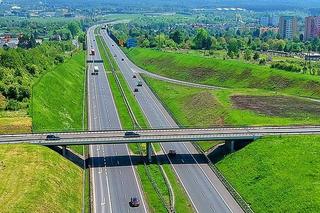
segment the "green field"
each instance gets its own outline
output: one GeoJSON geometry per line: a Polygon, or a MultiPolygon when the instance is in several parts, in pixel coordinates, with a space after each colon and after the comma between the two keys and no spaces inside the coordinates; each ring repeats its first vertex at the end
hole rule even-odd
{"type": "Polygon", "coordinates": [[[20,212],[54,212],[58,213],[67,212],[81,212],[82,204],[82,170],[72,163],[55,152],[46,147],[31,145],[0,145],[0,200],[1,212],[5,213],[20,212]]]}
{"type": "Polygon", "coordinates": [[[132,59],[136,64],[149,71],[155,73],[172,78],[193,82],[231,88],[245,88],[260,89],[279,92],[299,96],[304,96],[316,98],[320,98],[320,79],[316,76],[306,75],[278,70],[267,67],[235,60],[225,60],[185,54],[180,53],[168,52],[152,49],[133,48],[129,50],[125,50],[130,59],[132,59]]]}
{"type": "Polygon", "coordinates": [[[249,145],[245,148],[233,154],[228,156],[222,161],[218,163],[218,167],[237,190],[251,206],[255,212],[319,212],[320,210],[320,148],[320,136],[309,136],[297,137],[285,137],[283,138],[273,137],[261,139],[249,145]]]}
{"type": "Polygon", "coordinates": [[[64,63],[56,67],[41,77],[33,87],[32,106],[31,110],[33,125],[33,132],[50,131],[60,131],[83,130],[83,105],[84,89],[85,67],[84,61],[85,59],[85,55],[83,51],[75,55],[64,63]]]}
{"type": "Polygon", "coordinates": [[[0,111],[0,134],[7,134],[26,133],[30,133],[32,128],[32,121],[30,117],[27,113],[26,110],[21,110],[19,111],[0,111]]]}

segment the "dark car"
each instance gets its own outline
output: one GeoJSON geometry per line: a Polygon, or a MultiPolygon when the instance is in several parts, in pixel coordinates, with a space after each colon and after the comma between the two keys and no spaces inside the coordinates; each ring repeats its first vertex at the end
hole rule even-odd
{"type": "Polygon", "coordinates": [[[124,137],[128,138],[131,137],[140,137],[140,134],[139,134],[135,132],[129,131],[130,132],[125,132],[124,137]]]}
{"type": "Polygon", "coordinates": [[[133,78],[136,78],[136,75],[133,75],[133,78]]]}
{"type": "Polygon", "coordinates": [[[98,75],[98,73],[96,72],[92,72],[91,75],[98,75]]]}
{"type": "Polygon", "coordinates": [[[47,135],[46,138],[46,140],[60,140],[60,137],[53,135],[47,135]]]}
{"type": "Polygon", "coordinates": [[[169,154],[168,152],[169,157],[175,157],[176,155],[176,151],[174,150],[169,150],[169,154]]]}
{"type": "Polygon", "coordinates": [[[124,61],[124,58],[122,58],[122,61],[124,61]]]}
{"type": "Polygon", "coordinates": [[[114,44],[111,45],[114,46],[114,44]]]}
{"type": "Polygon", "coordinates": [[[136,89],[135,87],[134,92],[138,92],[139,91],[137,87],[136,89]]]}
{"type": "Polygon", "coordinates": [[[140,81],[138,81],[137,86],[140,87],[142,86],[142,82],[140,81]]]}
{"type": "Polygon", "coordinates": [[[139,199],[136,197],[131,197],[129,204],[131,207],[139,207],[140,203],[139,199]]]}

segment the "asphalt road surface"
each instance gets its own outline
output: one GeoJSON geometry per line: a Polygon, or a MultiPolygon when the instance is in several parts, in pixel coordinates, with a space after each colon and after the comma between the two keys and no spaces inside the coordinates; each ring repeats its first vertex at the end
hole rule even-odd
{"type": "MultiPolygon", "coordinates": [[[[91,180],[92,182],[93,208],[93,212],[100,213],[107,213],[143,212],[147,212],[140,185],[129,155],[127,145],[121,144],[115,145],[94,145],[90,146],[90,154],[92,158],[91,180]],[[129,206],[129,201],[132,196],[139,197],[141,205],[137,208],[133,208],[129,206]]],[[[89,130],[117,130],[121,129],[121,125],[104,68],[103,63],[88,63],[88,110],[89,130]],[[99,75],[91,75],[94,66],[99,66],[99,75]]],[[[95,27],[91,27],[88,31],[88,51],[91,52],[92,47],[95,51],[95,55],[89,55],[89,59],[97,60],[101,59],[95,38],[94,31],[95,27]]]]}
{"type": "MultiPolygon", "coordinates": [[[[241,208],[233,198],[210,168],[208,164],[204,163],[199,164],[192,154],[199,154],[191,143],[163,143],[162,146],[165,153],[172,149],[176,150],[178,158],[173,161],[182,161],[182,165],[172,161],[172,166],[188,195],[196,212],[206,213],[213,212],[243,212],[241,208]],[[183,164],[184,161],[192,162],[189,164],[183,164]]],[[[177,125],[149,88],[137,73],[137,68],[130,63],[128,59],[112,39],[108,36],[106,31],[102,31],[102,35],[118,64],[120,69],[129,85],[132,90],[136,88],[138,80],[142,81],[143,85],[135,95],[135,96],[150,124],[152,128],[177,128],[177,125]],[[135,73],[138,78],[132,78],[135,73]]]]}

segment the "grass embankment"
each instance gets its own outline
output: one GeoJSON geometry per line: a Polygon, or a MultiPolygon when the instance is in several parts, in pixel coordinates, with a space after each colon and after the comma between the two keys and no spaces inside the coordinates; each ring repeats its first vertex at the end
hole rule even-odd
{"type": "Polygon", "coordinates": [[[256,142],[249,145],[245,148],[233,154],[228,156],[222,161],[217,164],[218,167],[237,190],[249,203],[255,212],[320,212],[320,151],[320,136],[305,136],[303,137],[284,137],[286,138],[273,137],[261,139],[256,142]]]}
{"type": "MultiPolygon", "coordinates": [[[[316,125],[320,123],[320,103],[315,102],[291,96],[277,95],[270,92],[255,90],[237,90],[233,89],[217,90],[207,90],[177,85],[150,78],[151,77],[144,76],[145,81],[149,84],[176,119],[180,126],[191,127],[203,127],[231,125],[235,126],[262,125],[270,125],[274,126],[289,125],[299,125],[314,124],[316,125]],[[164,93],[162,91],[171,91],[164,93]]],[[[205,150],[209,149],[213,143],[198,143],[205,150]]]]}
{"type": "Polygon", "coordinates": [[[83,101],[84,93],[85,63],[84,64],[85,56],[84,52],[80,52],[74,56],[41,77],[38,82],[34,85],[33,90],[32,106],[33,128],[33,132],[52,131],[68,131],[83,130],[83,101]]]}
{"type": "Polygon", "coordinates": [[[82,172],[80,168],[58,154],[46,147],[31,145],[1,145],[0,150],[0,200],[1,212],[59,212],[81,212],[82,204],[82,172]]]}
{"type": "MultiPolygon", "coordinates": [[[[83,122],[83,118],[87,118],[82,114],[86,111],[82,108],[85,107],[83,97],[84,99],[85,59],[85,55],[83,51],[75,55],[64,63],[56,67],[51,71],[42,76],[34,86],[33,88],[32,107],[31,111],[32,115],[33,128],[33,132],[58,131],[78,131],[85,130],[87,122],[83,122]]],[[[72,148],[79,153],[82,154],[82,146],[73,146],[72,148]]]]}
{"type": "MultiPolygon", "coordinates": [[[[85,53],[82,51],[77,53],[72,57],[67,59],[63,64],[57,66],[52,70],[43,75],[35,84],[33,87],[32,106],[31,110],[32,118],[32,126],[33,132],[56,131],[78,131],[85,130],[87,126],[86,118],[87,120],[86,110],[82,107],[86,107],[84,99],[85,65],[85,53]]],[[[85,200],[86,212],[88,212],[89,202],[89,195],[87,171],[82,174],[77,174],[82,178],[84,174],[87,180],[86,183],[85,200]]],[[[86,147],[80,146],[71,146],[72,149],[81,155],[86,147]]],[[[83,181],[79,180],[77,183],[81,188],[83,185],[83,181]]],[[[82,191],[79,191],[77,195],[82,199],[82,191]]],[[[75,211],[81,211],[81,209],[75,209],[75,211]]],[[[80,205],[83,205],[80,200],[80,205]]]]}
{"type": "MultiPolygon", "coordinates": [[[[104,61],[104,66],[107,71],[107,75],[117,108],[122,126],[125,129],[134,129],[133,123],[129,115],[129,112],[125,104],[124,99],[116,82],[115,76],[110,73],[112,69],[110,62],[108,64],[107,53],[110,58],[112,64],[119,79],[121,86],[122,87],[134,114],[140,126],[144,128],[148,127],[147,121],[143,114],[141,109],[118,67],[107,47],[99,35],[96,39],[98,43],[100,54],[104,61]]],[[[137,169],[148,205],[151,212],[168,212],[159,200],[159,198],[152,184],[149,179],[144,165],[138,165],[137,169]]],[[[165,171],[173,188],[177,205],[176,206],[176,212],[192,212],[192,208],[186,195],[177,179],[169,166],[165,166],[165,171]]],[[[155,182],[160,192],[166,201],[169,202],[169,192],[159,167],[156,163],[147,165],[151,176],[155,182]]],[[[135,145],[131,145],[130,148],[134,153],[139,154],[139,148],[135,145]]],[[[145,151],[145,146],[140,147],[145,151]]],[[[156,147],[155,149],[161,149],[156,147]]]]}
{"type": "Polygon", "coordinates": [[[138,65],[151,72],[172,78],[204,84],[233,88],[253,88],[280,92],[293,95],[320,98],[320,79],[316,76],[306,75],[278,70],[267,67],[235,60],[225,60],[192,55],[182,54],[151,49],[134,48],[129,50],[125,50],[130,58],[138,65]]]}

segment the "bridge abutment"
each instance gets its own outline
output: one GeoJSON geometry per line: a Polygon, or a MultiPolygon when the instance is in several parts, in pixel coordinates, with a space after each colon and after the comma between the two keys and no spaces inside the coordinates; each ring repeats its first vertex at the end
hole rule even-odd
{"type": "Polygon", "coordinates": [[[149,163],[153,162],[152,161],[152,147],[151,143],[146,143],[147,158],[149,163]]]}
{"type": "Polygon", "coordinates": [[[225,145],[227,149],[228,154],[229,153],[231,153],[235,152],[235,140],[227,140],[225,141],[225,145]]]}
{"type": "Polygon", "coordinates": [[[63,145],[62,148],[62,154],[65,158],[67,154],[67,146],[63,145]]]}

